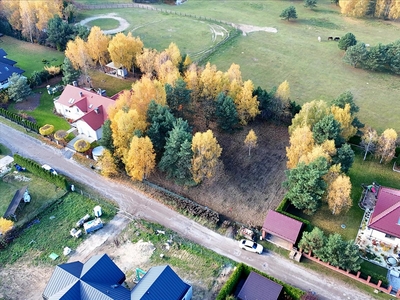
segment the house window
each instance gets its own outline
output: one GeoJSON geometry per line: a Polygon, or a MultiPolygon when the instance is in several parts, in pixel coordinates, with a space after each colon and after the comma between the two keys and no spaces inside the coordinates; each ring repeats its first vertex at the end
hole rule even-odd
{"type": "Polygon", "coordinates": [[[77,112],[79,112],[79,108],[77,106],[76,111],[77,112]]]}

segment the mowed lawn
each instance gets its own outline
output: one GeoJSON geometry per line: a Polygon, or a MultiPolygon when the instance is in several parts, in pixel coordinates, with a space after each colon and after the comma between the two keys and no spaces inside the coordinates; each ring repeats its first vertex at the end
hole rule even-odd
{"type": "Polygon", "coordinates": [[[17,190],[24,186],[28,186],[29,193],[31,196],[31,202],[26,204],[22,208],[21,210],[17,210],[17,220],[16,225],[19,226],[31,220],[36,215],[65,193],[65,192],[54,185],[28,172],[19,172],[17,175],[11,172],[0,180],[0,216],[3,216],[7,209],[17,190]]]}
{"type": "MultiPolygon", "coordinates": [[[[338,8],[327,0],[319,1],[316,10],[304,9],[303,2],[271,1],[245,1],[239,2],[231,0],[220,2],[207,0],[203,1],[188,1],[181,5],[155,5],[155,7],[242,24],[275,27],[279,33],[255,32],[239,37],[216,52],[210,59],[222,71],[227,70],[232,63],[240,64],[243,78],[252,80],[255,85],[268,89],[278,85],[285,80],[289,81],[292,99],[302,104],[315,99],[331,100],[343,92],[349,90],[355,95],[355,102],[360,106],[359,119],[380,131],[390,127],[400,130],[400,119],[396,117],[400,112],[400,106],[396,105],[400,83],[397,76],[380,73],[375,73],[353,68],[342,62],[343,51],[339,50],[336,42],[328,41],[329,36],[342,36],[348,32],[354,33],[359,40],[372,45],[380,43],[386,44],[395,41],[400,35],[400,24],[381,20],[365,20],[343,17],[338,8]],[[280,11],[292,4],[297,8],[298,19],[289,22],[279,19],[280,11]],[[322,43],[317,42],[318,36],[322,37],[322,43]]],[[[137,28],[133,33],[143,34],[142,38],[145,42],[145,46],[163,50],[171,41],[175,41],[182,50],[200,42],[209,43],[193,29],[184,31],[179,37],[183,42],[178,42],[178,37],[167,34],[156,25],[159,20],[161,25],[173,17],[162,13],[140,9],[109,9],[105,10],[84,11],[81,18],[113,12],[127,20],[131,25],[127,31],[137,28]]],[[[183,24],[185,29],[192,21],[188,18],[183,24]]],[[[187,49],[187,54],[194,50],[187,49]]]]}
{"type": "Polygon", "coordinates": [[[0,43],[0,48],[4,49],[8,53],[7,58],[8,58],[17,62],[16,66],[24,70],[23,76],[30,77],[34,71],[40,71],[44,69],[45,63],[41,60],[47,60],[51,66],[52,65],[57,66],[62,64],[65,56],[63,52],[60,52],[53,49],[36,44],[31,43],[18,40],[14,38],[7,36],[0,37],[3,42],[0,43]]]}

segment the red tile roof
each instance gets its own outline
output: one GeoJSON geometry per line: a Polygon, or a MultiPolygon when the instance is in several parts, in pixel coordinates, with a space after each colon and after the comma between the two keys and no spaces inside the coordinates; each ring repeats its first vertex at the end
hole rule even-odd
{"type": "Polygon", "coordinates": [[[102,96],[96,93],[77,87],[71,85],[67,85],[57,101],[57,102],[66,106],[71,107],[76,106],[82,111],[87,113],[79,119],[85,121],[92,129],[97,130],[103,125],[104,121],[108,119],[108,115],[107,111],[109,107],[113,105],[118,97],[119,93],[115,95],[110,98],[102,96]],[[96,113],[96,108],[99,113],[96,113]]]}
{"type": "Polygon", "coordinates": [[[368,225],[371,228],[396,237],[400,239],[400,190],[390,188],[381,186],[378,191],[377,200],[376,204],[368,225]]]}
{"type": "Polygon", "coordinates": [[[277,300],[279,297],[283,288],[282,286],[259,274],[252,271],[247,278],[245,282],[238,295],[238,299],[243,300],[277,300]]]}
{"type": "Polygon", "coordinates": [[[263,225],[262,229],[271,234],[279,237],[294,244],[296,243],[299,234],[303,223],[299,221],[272,210],[269,210],[263,225]]]}

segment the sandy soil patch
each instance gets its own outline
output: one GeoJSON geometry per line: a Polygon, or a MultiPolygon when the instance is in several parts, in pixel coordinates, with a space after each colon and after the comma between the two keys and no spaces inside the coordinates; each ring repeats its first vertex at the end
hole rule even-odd
{"type": "Polygon", "coordinates": [[[243,32],[243,35],[247,35],[247,34],[252,32],[263,31],[271,33],[277,33],[277,29],[272,27],[260,27],[251,25],[241,24],[234,25],[243,32]]]}

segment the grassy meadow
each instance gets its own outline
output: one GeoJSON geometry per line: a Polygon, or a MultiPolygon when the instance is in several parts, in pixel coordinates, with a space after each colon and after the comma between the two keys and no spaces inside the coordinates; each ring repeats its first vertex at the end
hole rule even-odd
{"type": "Polygon", "coordinates": [[[62,64],[64,59],[64,53],[53,49],[36,44],[21,41],[8,36],[4,36],[0,38],[3,42],[0,43],[0,48],[4,49],[7,53],[7,58],[8,58],[17,62],[16,66],[24,70],[25,70],[24,76],[29,77],[32,75],[33,71],[42,71],[45,65],[42,60],[46,60],[50,63],[48,64],[57,66],[62,64]]]}
{"type": "MultiPolygon", "coordinates": [[[[316,99],[329,101],[343,92],[349,90],[355,95],[355,101],[360,107],[359,117],[361,121],[381,131],[390,127],[400,130],[400,119],[396,117],[400,112],[400,107],[395,105],[400,87],[400,82],[397,76],[383,73],[375,73],[353,68],[342,62],[343,51],[339,50],[336,42],[328,41],[328,36],[342,36],[348,32],[352,32],[358,40],[373,45],[380,43],[386,44],[395,41],[400,35],[400,23],[378,20],[348,18],[340,14],[340,9],[327,0],[319,1],[317,7],[313,10],[305,8],[302,1],[288,3],[287,1],[239,1],[228,0],[219,2],[208,0],[204,1],[188,1],[179,6],[159,4],[154,7],[242,24],[260,26],[275,27],[279,33],[254,32],[241,36],[219,49],[209,60],[221,70],[226,71],[232,63],[240,64],[243,78],[252,80],[256,86],[260,86],[268,90],[288,79],[291,90],[291,99],[301,104],[316,99]],[[292,4],[297,9],[298,19],[290,22],[279,19],[280,11],[292,4]],[[319,35],[323,39],[320,44],[317,39],[319,35]]],[[[112,9],[117,15],[126,19],[131,25],[127,31],[137,28],[132,32],[141,36],[147,48],[165,49],[172,40],[177,43],[183,53],[191,53],[193,46],[203,43],[205,49],[211,38],[205,38],[201,27],[192,27],[194,20],[143,9],[112,9]],[[175,23],[180,25],[181,29],[173,34],[169,30],[175,30],[175,23]],[[164,27],[160,29],[158,23],[164,27]]],[[[84,11],[80,18],[101,14],[109,13],[109,10],[84,11]]],[[[84,2],[102,3],[98,1],[83,1],[84,2]]]]}

